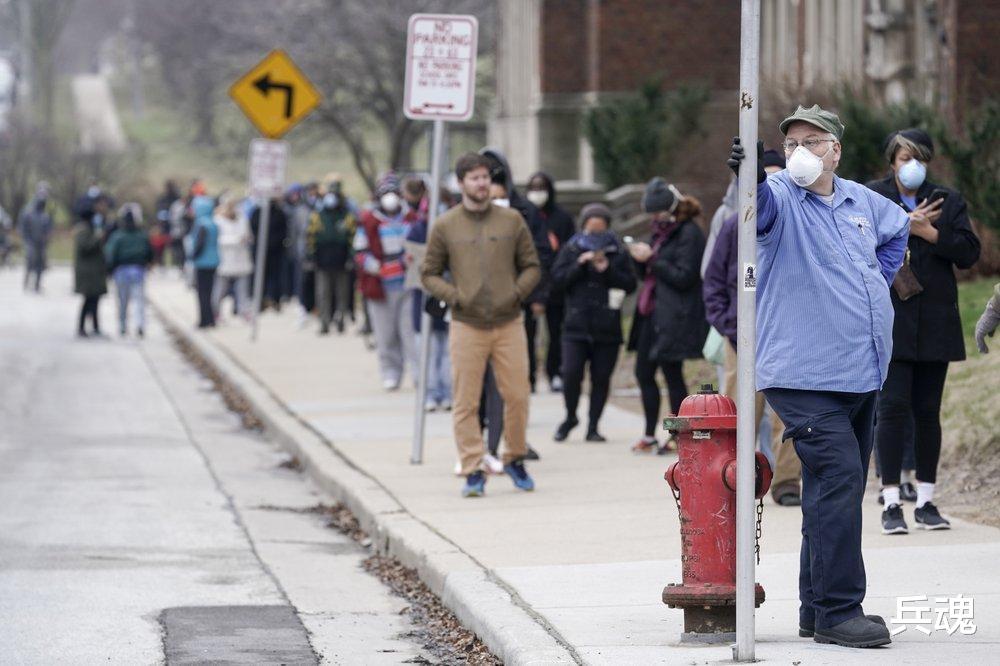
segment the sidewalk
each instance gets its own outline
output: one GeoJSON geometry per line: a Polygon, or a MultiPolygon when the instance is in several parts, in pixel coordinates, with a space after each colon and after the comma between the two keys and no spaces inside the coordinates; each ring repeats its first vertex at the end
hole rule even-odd
{"type": "MultiPolygon", "coordinates": [[[[463,500],[459,494],[462,481],[452,473],[457,453],[451,439],[451,414],[428,414],[424,465],[409,464],[414,402],[413,389],[386,394],[376,373],[376,360],[357,335],[318,337],[314,326],[298,330],[293,309],[262,315],[258,343],[250,343],[248,326],[233,319],[208,334],[193,330],[196,297],[174,277],[154,276],[148,295],[164,317],[192,341],[216,350],[247,372],[239,389],[268,393],[293,415],[328,440],[335,451],[321,450],[315,455],[343,459],[379,484],[415,523],[448,543],[450,550],[469,557],[440,557],[441,553],[424,553],[430,565],[421,574],[447,581],[477,567],[510,594],[512,602],[555,640],[562,650],[532,653],[529,644],[515,661],[578,661],[595,664],[660,664],[729,661],[729,646],[697,647],[679,646],[683,612],[663,606],[659,596],[666,583],[681,582],[678,515],[662,473],[674,457],[636,456],[627,450],[642,427],[637,416],[609,404],[601,425],[608,444],[585,444],[581,426],[566,443],[555,444],[551,437],[562,416],[561,397],[542,392],[532,398],[528,439],[543,459],[529,466],[539,488],[533,494],[520,493],[505,476],[490,478],[483,500],[463,500]]],[[[934,607],[934,597],[974,596],[977,633],[971,637],[937,631],[927,637],[910,626],[886,650],[856,651],[797,638],[797,588],[800,512],[765,501],[760,564],[756,575],[768,598],[756,614],[757,658],[781,663],[946,662],[990,662],[1000,639],[1000,579],[992,573],[1000,554],[1000,530],[955,520],[951,532],[915,532],[898,538],[879,534],[879,508],[872,488],[866,501],[864,542],[869,588],[865,610],[891,619],[896,613],[896,596],[926,595],[934,607]]],[[[475,629],[490,625],[490,610],[468,622],[475,629]]],[[[492,650],[504,655],[502,639],[485,637],[492,650]]],[[[912,504],[905,509],[912,524],[912,504]]],[[[308,468],[324,461],[306,461],[308,468]]]]}

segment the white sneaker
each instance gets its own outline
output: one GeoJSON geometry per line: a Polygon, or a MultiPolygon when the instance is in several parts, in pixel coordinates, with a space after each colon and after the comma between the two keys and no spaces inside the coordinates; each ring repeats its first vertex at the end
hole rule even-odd
{"type": "Polygon", "coordinates": [[[460,476],[458,477],[464,476],[462,473],[462,465],[461,460],[457,460],[454,468],[454,472],[455,476],[460,476]]]}
{"type": "Polygon", "coordinates": [[[385,379],[382,384],[384,389],[388,391],[394,391],[398,389],[400,384],[399,380],[385,379]]]}
{"type": "Polygon", "coordinates": [[[482,458],[482,466],[485,472],[489,474],[499,475],[504,473],[504,467],[501,461],[492,455],[488,453],[482,458]]]}
{"type": "Polygon", "coordinates": [[[426,401],[425,404],[425,412],[432,413],[437,410],[437,404],[432,401],[426,401]]]}
{"type": "Polygon", "coordinates": [[[442,411],[447,412],[452,410],[452,404],[450,400],[446,400],[439,403],[438,408],[442,411]]]}

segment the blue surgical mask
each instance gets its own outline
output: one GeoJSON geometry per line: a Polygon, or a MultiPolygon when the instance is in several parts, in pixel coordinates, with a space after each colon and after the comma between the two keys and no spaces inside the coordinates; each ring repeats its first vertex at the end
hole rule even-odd
{"type": "Polygon", "coordinates": [[[901,184],[906,188],[912,190],[918,189],[923,183],[926,177],[926,165],[915,159],[910,159],[898,169],[897,176],[901,184]]]}

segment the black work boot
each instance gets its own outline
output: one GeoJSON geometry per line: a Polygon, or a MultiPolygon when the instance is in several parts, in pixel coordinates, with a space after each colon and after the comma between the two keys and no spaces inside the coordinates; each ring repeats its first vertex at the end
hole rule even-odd
{"type": "MultiPolygon", "coordinates": [[[[812,638],[814,635],[814,623],[807,624],[809,625],[803,624],[800,620],[799,631],[799,636],[803,638],[812,638]]],[[[865,618],[883,626],[886,626],[885,620],[879,615],[870,614],[864,616],[865,618]]]]}
{"type": "Polygon", "coordinates": [[[892,643],[888,628],[863,616],[857,616],[832,627],[815,630],[813,638],[816,643],[834,644],[854,648],[864,648],[875,647],[892,643]]]}

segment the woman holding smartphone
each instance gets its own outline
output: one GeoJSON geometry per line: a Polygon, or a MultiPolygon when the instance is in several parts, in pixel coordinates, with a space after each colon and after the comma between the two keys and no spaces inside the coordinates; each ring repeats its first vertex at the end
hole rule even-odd
{"type": "MultiPolygon", "coordinates": [[[[932,500],[941,445],[940,406],[949,362],[966,359],[958,303],[954,268],[967,269],[979,259],[980,243],[969,223],[965,201],[958,192],[936,185],[927,179],[927,165],[935,154],[931,137],[921,129],[905,129],[888,135],[883,149],[892,171],[886,178],[868,183],[868,188],[900,204],[910,215],[910,236],[904,262],[890,290],[895,313],[893,332],[893,352],[888,375],[879,397],[877,412],[876,447],[881,470],[885,509],[882,516],[883,534],[905,534],[908,530],[900,504],[900,478],[904,450],[911,435],[914,443],[917,500],[914,518],[917,528],[933,530],[950,528],[950,522],[941,515],[932,500]]],[[[859,220],[858,233],[876,233],[859,220]]]]}
{"type": "Polygon", "coordinates": [[[565,316],[563,323],[561,370],[566,417],[555,433],[554,441],[564,441],[578,424],[577,410],[585,369],[589,365],[591,390],[586,441],[595,442],[607,441],[598,431],[598,424],[608,396],[611,378],[623,339],[621,328],[621,306],[625,294],[635,289],[636,281],[628,255],[610,230],[611,210],[600,202],[585,205],[580,214],[581,232],[574,235],[562,246],[551,271],[554,285],[564,294],[565,316]]]}

